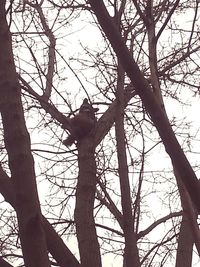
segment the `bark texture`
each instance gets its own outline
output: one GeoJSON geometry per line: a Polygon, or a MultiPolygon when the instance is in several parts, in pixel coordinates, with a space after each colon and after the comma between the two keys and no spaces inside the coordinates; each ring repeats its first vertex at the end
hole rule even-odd
{"type": "Polygon", "coordinates": [[[95,150],[94,143],[94,138],[93,133],[78,142],[78,158],[79,172],[77,185],[76,196],[75,219],[77,236],[79,248],[81,264],[81,267],[86,267],[90,266],[101,267],[101,261],[100,250],[96,231],[94,217],[93,213],[96,188],[96,166],[94,154],[95,150]]]}
{"type": "Polygon", "coordinates": [[[193,250],[194,239],[192,235],[191,229],[188,217],[185,213],[185,215],[183,215],[180,230],[180,234],[179,234],[177,251],[176,258],[176,263],[175,267],[190,267],[192,262],[192,258],[193,250]]]}

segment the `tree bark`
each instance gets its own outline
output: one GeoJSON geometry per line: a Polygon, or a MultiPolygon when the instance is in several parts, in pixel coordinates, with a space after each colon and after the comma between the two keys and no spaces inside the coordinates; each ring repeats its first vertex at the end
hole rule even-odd
{"type": "Polygon", "coordinates": [[[13,57],[11,36],[6,19],[5,1],[1,1],[0,4],[0,110],[3,124],[5,145],[8,155],[8,161],[15,192],[16,206],[16,210],[18,221],[20,239],[25,263],[26,267],[41,267],[50,266],[47,251],[45,236],[42,224],[42,219],[37,191],[34,168],[34,163],[30,146],[30,138],[26,128],[21,99],[21,93],[19,84],[17,78],[13,57]]]}
{"type": "MultiPolygon", "coordinates": [[[[200,254],[200,234],[198,222],[197,223],[198,214],[184,185],[180,179],[178,174],[175,169],[175,173],[177,181],[179,191],[181,200],[181,202],[184,213],[182,220],[179,236],[177,253],[177,259],[176,259],[178,263],[182,262],[182,258],[181,254],[183,249],[183,245],[182,243],[184,239],[184,237],[186,241],[188,237],[188,242],[186,242],[186,246],[188,247],[187,254],[188,252],[188,258],[190,258],[190,248],[192,251],[193,245],[194,244],[190,244],[191,242],[195,243],[199,256],[200,254]],[[179,260],[178,258],[179,256],[180,258],[179,260]]],[[[185,266],[187,266],[186,263],[185,261],[185,266]]],[[[187,260],[188,264],[190,263],[187,260]]],[[[183,256],[186,257],[186,255],[183,256]]]]}
{"type": "Polygon", "coordinates": [[[182,219],[179,236],[178,240],[178,244],[176,258],[176,263],[175,267],[191,267],[193,250],[194,239],[193,238],[190,225],[188,216],[185,213],[182,218],[182,219]]]}
{"type": "Polygon", "coordinates": [[[76,196],[76,204],[74,218],[75,216],[76,229],[79,248],[80,257],[81,263],[81,267],[86,267],[90,266],[101,267],[101,261],[100,250],[96,231],[94,217],[93,213],[96,188],[96,166],[94,154],[95,150],[94,143],[94,136],[90,135],[78,142],[78,158],[79,172],[77,185],[76,196]]]}

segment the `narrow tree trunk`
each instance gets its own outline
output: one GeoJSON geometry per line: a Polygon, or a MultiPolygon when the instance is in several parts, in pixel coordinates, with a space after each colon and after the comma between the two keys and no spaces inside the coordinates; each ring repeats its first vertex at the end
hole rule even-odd
{"type": "Polygon", "coordinates": [[[182,218],[182,219],[179,236],[178,240],[178,244],[176,258],[176,263],[175,267],[191,267],[192,260],[193,248],[194,240],[191,231],[191,229],[188,217],[185,213],[182,218]]]}
{"type": "Polygon", "coordinates": [[[11,37],[6,19],[5,1],[1,1],[0,4],[0,110],[3,124],[5,145],[8,155],[8,160],[14,187],[16,202],[16,207],[19,229],[19,234],[25,263],[26,267],[41,267],[50,266],[47,250],[44,231],[42,225],[42,219],[38,197],[34,169],[34,162],[31,153],[30,142],[30,138],[26,128],[23,110],[21,100],[21,93],[19,84],[17,79],[12,50],[11,37]]]}
{"type": "MultiPolygon", "coordinates": [[[[174,171],[177,181],[177,183],[181,200],[181,202],[184,213],[182,220],[179,236],[177,254],[177,259],[176,257],[177,264],[180,264],[182,261],[182,256],[181,256],[183,248],[183,240],[188,238],[188,241],[186,241],[185,246],[188,247],[187,252],[184,254],[188,254],[188,258],[190,258],[190,253],[192,253],[193,245],[194,242],[199,255],[200,255],[200,232],[198,222],[197,223],[198,214],[185,187],[178,174],[176,170],[174,171]]],[[[184,262],[184,266],[190,266],[188,261],[184,262]],[[186,262],[188,262],[188,265],[186,265],[186,262]]],[[[177,266],[181,266],[181,265],[177,265],[177,266]]],[[[186,255],[183,256],[186,257],[186,255]]],[[[192,260],[190,263],[191,264],[192,260]]]]}
{"type": "Polygon", "coordinates": [[[123,216],[123,227],[125,243],[124,256],[124,266],[129,267],[139,267],[140,265],[139,256],[136,239],[133,227],[132,204],[131,200],[130,187],[129,181],[127,160],[126,149],[126,139],[124,129],[124,109],[125,105],[124,96],[124,72],[122,68],[119,63],[118,70],[118,79],[116,97],[117,101],[117,105],[115,123],[116,138],[117,144],[118,168],[119,178],[120,182],[121,196],[121,201],[123,216]]]}
{"type": "Polygon", "coordinates": [[[100,250],[96,232],[93,212],[96,188],[96,166],[94,154],[95,150],[94,145],[94,136],[90,136],[84,138],[78,145],[78,160],[79,172],[77,185],[76,196],[75,219],[76,227],[80,256],[81,263],[81,267],[87,267],[91,266],[97,267],[101,267],[101,261],[100,250]]]}

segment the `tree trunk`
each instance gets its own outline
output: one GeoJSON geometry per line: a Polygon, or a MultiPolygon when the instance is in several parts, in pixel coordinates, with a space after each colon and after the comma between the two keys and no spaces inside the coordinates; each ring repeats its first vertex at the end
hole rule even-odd
{"type": "Polygon", "coordinates": [[[124,72],[120,64],[118,66],[118,79],[116,96],[117,102],[116,116],[115,123],[115,127],[117,147],[118,165],[118,170],[120,183],[121,197],[121,201],[123,216],[123,229],[125,242],[124,255],[124,266],[129,267],[140,267],[139,255],[138,251],[136,238],[133,227],[132,204],[131,199],[129,179],[128,170],[126,150],[126,139],[124,129],[124,109],[125,105],[124,96],[124,72]]]}
{"type": "Polygon", "coordinates": [[[75,219],[76,227],[80,256],[81,263],[81,267],[86,267],[90,266],[101,267],[101,261],[100,250],[96,232],[93,212],[96,188],[96,166],[94,154],[95,150],[94,145],[94,136],[90,135],[78,142],[78,160],[79,172],[77,185],[76,196],[75,219]]]}
{"type": "Polygon", "coordinates": [[[8,155],[8,160],[14,187],[16,202],[16,210],[18,221],[20,239],[26,267],[41,267],[50,266],[47,251],[45,236],[42,224],[42,219],[37,191],[34,168],[34,163],[30,146],[30,138],[26,128],[21,99],[21,93],[19,84],[17,78],[14,62],[12,50],[11,36],[6,19],[5,1],[1,1],[0,4],[0,110],[3,124],[5,145],[8,155]]]}
{"type": "Polygon", "coordinates": [[[178,240],[178,244],[176,258],[176,263],[175,267],[191,267],[193,250],[194,239],[193,238],[189,221],[188,217],[185,213],[182,218],[182,219],[179,236],[178,240]]]}

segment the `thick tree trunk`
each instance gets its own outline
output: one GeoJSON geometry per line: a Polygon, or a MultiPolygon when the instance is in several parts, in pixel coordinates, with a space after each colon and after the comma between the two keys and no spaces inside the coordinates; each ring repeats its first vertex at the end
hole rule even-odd
{"type": "Polygon", "coordinates": [[[101,261],[100,250],[95,227],[94,215],[93,215],[95,195],[96,189],[96,166],[94,154],[95,150],[94,145],[94,136],[88,136],[81,140],[78,144],[78,158],[79,172],[77,185],[76,196],[75,219],[77,236],[81,263],[81,267],[86,267],[90,266],[101,267],[101,261]]]}
{"type": "Polygon", "coordinates": [[[16,209],[19,227],[19,232],[24,259],[26,267],[41,267],[50,266],[47,252],[45,236],[42,224],[42,219],[38,197],[34,169],[34,162],[31,153],[30,142],[30,138],[26,128],[23,110],[21,100],[21,93],[16,73],[13,56],[12,49],[11,37],[6,19],[5,1],[1,1],[0,4],[0,110],[3,124],[5,145],[8,155],[8,160],[15,192],[16,205],[16,209]]]}

